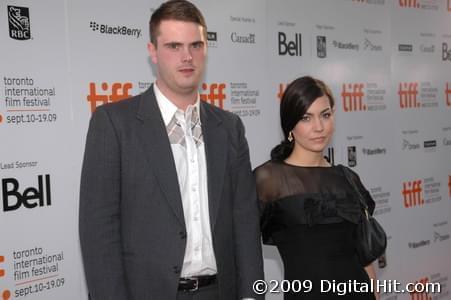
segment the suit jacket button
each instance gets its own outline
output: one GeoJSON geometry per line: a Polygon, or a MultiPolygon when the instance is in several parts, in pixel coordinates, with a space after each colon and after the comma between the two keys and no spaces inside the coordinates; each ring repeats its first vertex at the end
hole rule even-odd
{"type": "Polygon", "coordinates": [[[178,266],[175,266],[173,267],[174,271],[175,274],[179,274],[181,270],[180,269],[178,266]]]}
{"type": "Polygon", "coordinates": [[[179,234],[181,238],[182,239],[186,239],[186,233],[182,231],[180,231],[179,234]]]}

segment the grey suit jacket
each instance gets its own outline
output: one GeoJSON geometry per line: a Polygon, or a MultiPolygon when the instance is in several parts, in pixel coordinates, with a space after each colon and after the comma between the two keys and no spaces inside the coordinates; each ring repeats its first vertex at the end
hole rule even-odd
{"type": "MultiPolygon", "coordinates": [[[[165,126],[152,87],[142,94],[123,101],[98,107],[91,119],[87,138],[81,178],[79,226],[81,247],[87,283],[91,298],[97,300],[110,300],[176,299],[177,288],[184,256],[187,235],[175,165],[165,126]]],[[[244,297],[258,298],[252,291],[252,281],[263,278],[263,272],[258,212],[254,179],[251,171],[248,148],[241,120],[235,115],[201,101],[200,112],[206,152],[210,219],[214,251],[217,263],[220,299],[229,300],[244,297]]]]}

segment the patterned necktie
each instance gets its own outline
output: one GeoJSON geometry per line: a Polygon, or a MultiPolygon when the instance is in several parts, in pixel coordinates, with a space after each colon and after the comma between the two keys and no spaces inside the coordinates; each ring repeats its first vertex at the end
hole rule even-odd
{"type": "MultiPolygon", "coordinates": [[[[179,144],[183,147],[186,147],[185,133],[182,126],[176,116],[176,114],[174,114],[170,122],[166,127],[168,136],[171,144],[179,144]]],[[[191,117],[187,122],[190,126],[192,136],[197,148],[203,143],[203,137],[202,133],[200,120],[199,115],[197,111],[197,107],[193,107],[191,114],[191,117]]]]}

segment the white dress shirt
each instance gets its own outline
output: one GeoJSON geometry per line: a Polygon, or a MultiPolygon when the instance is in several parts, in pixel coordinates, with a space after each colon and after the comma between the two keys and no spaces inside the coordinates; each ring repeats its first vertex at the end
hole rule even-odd
{"type": "Polygon", "coordinates": [[[209,211],[206,158],[205,153],[205,146],[202,141],[197,147],[192,135],[190,123],[192,110],[196,108],[200,117],[200,108],[199,97],[194,105],[189,105],[185,112],[177,108],[159,89],[156,83],[153,86],[158,105],[162,115],[166,127],[175,116],[183,131],[185,136],[185,145],[177,144],[171,144],[171,147],[175,163],[182,201],[185,222],[187,234],[187,239],[185,255],[181,273],[181,277],[187,277],[203,275],[211,275],[217,273],[217,267],[213,249],[209,211]]]}

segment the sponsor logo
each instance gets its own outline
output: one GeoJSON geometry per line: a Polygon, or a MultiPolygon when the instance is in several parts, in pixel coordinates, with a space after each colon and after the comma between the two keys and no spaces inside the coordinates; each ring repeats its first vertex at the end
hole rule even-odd
{"type": "Polygon", "coordinates": [[[281,101],[283,96],[283,94],[287,86],[287,84],[280,83],[279,86],[278,90],[277,95],[278,100],[281,101]]]}
{"type": "Polygon", "coordinates": [[[450,234],[441,234],[437,232],[434,232],[434,242],[440,241],[440,242],[442,241],[449,240],[450,236],[450,234]]]}
{"type": "Polygon", "coordinates": [[[451,61],[451,49],[449,49],[448,44],[444,42],[442,44],[442,60],[445,61],[451,61]]]}
{"type": "Polygon", "coordinates": [[[409,208],[417,206],[422,206],[425,202],[423,196],[422,180],[415,180],[411,181],[403,182],[403,188],[401,193],[403,196],[404,207],[409,208]]]}
{"type": "Polygon", "coordinates": [[[279,56],[284,56],[288,54],[290,56],[302,56],[302,36],[299,32],[294,34],[294,39],[289,41],[287,39],[287,35],[283,32],[278,32],[278,52],[279,56]]]}
{"type": "Polygon", "coordinates": [[[121,83],[117,82],[110,84],[103,82],[100,86],[102,91],[107,93],[102,94],[98,94],[97,91],[96,83],[90,81],[89,86],[89,93],[86,100],[90,103],[90,108],[92,113],[95,111],[97,106],[111,102],[116,102],[130,97],[129,91],[133,88],[133,84],[129,82],[125,83],[121,83]]]}
{"type": "Polygon", "coordinates": [[[97,32],[101,34],[126,36],[139,38],[141,35],[141,29],[135,28],[131,28],[127,26],[121,25],[116,25],[112,26],[107,24],[100,24],[94,21],[90,21],[90,28],[91,28],[93,32],[97,32]]]}
{"type": "Polygon", "coordinates": [[[224,108],[224,101],[226,97],[225,91],[226,85],[225,83],[210,83],[212,84],[203,83],[201,86],[202,91],[200,94],[200,98],[201,100],[209,103],[218,107],[222,109],[224,108]],[[206,91],[208,93],[203,93],[206,91]]]}
{"type": "Polygon", "coordinates": [[[414,8],[420,8],[420,4],[418,0],[399,0],[399,3],[400,7],[407,8],[405,7],[414,8]]]}
{"type": "MultiPolygon", "coordinates": [[[[430,296],[425,292],[419,292],[413,291],[415,292],[410,292],[410,300],[432,300],[432,297],[430,296]]],[[[415,281],[414,284],[417,285],[417,284],[424,287],[430,285],[429,278],[427,277],[425,277],[415,281]]]]}
{"type": "Polygon", "coordinates": [[[409,242],[408,244],[409,248],[411,248],[415,249],[421,247],[430,245],[430,240],[422,240],[418,242],[409,242]]]}
{"type": "Polygon", "coordinates": [[[364,104],[363,99],[365,95],[363,90],[364,84],[360,83],[348,84],[342,84],[342,93],[341,93],[343,108],[344,112],[363,111],[367,110],[367,106],[364,104]]]}
{"type": "Polygon", "coordinates": [[[217,47],[218,39],[217,32],[207,32],[207,41],[208,47],[212,47],[215,48],[217,47]]]}
{"type": "Polygon", "coordinates": [[[374,149],[362,148],[362,153],[365,155],[371,156],[372,155],[385,155],[387,151],[386,148],[376,148],[374,149]]]}
{"type": "Polygon", "coordinates": [[[403,139],[402,148],[402,150],[415,150],[420,148],[420,144],[418,143],[412,143],[405,139],[403,139]]]}
{"type": "Polygon", "coordinates": [[[318,36],[316,37],[317,53],[317,57],[320,58],[325,58],[327,55],[327,51],[326,36],[318,36]]]}
{"type": "Polygon", "coordinates": [[[327,147],[327,152],[325,156],[323,157],[332,165],[336,164],[335,163],[335,159],[334,152],[335,152],[333,147],[329,147],[328,149],[327,147]]]}
{"type": "Polygon", "coordinates": [[[356,146],[349,146],[347,147],[348,159],[348,166],[351,167],[355,167],[357,164],[357,155],[356,146]]]}
{"type": "Polygon", "coordinates": [[[426,45],[422,44],[421,46],[420,44],[419,50],[420,48],[420,52],[425,53],[434,53],[435,51],[435,45],[426,45]]]}
{"type": "Polygon", "coordinates": [[[413,52],[413,45],[411,44],[399,44],[398,47],[398,51],[401,52],[413,52]]]}
{"type": "Polygon", "coordinates": [[[449,84],[451,83],[447,82],[446,85],[445,91],[445,95],[446,105],[449,107],[451,107],[451,90],[449,84]]]}
{"type": "Polygon", "coordinates": [[[437,146],[437,141],[435,140],[427,140],[429,141],[424,141],[424,147],[425,149],[436,148],[437,146]]]}
{"type": "Polygon", "coordinates": [[[400,107],[401,109],[412,108],[417,108],[421,107],[421,105],[417,98],[418,94],[418,83],[416,82],[406,82],[402,83],[399,83],[399,87],[398,91],[400,107]]]}
{"type": "Polygon", "coordinates": [[[50,175],[46,174],[47,175],[38,175],[38,188],[32,187],[25,188],[22,193],[19,190],[20,185],[18,180],[15,178],[6,178],[2,179],[2,187],[3,209],[4,212],[18,210],[22,205],[26,208],[30,209],[38,207],[51,206],[51,188],[50,175]]]}
{"type": "Polygon", "coordinates": [[[8,17],[9,27],[9,34],[10,38],[18,40],[29,40],[31,37],[31,32],[30,21],[29,8],[27,7],[11,6],[7,6],[8,17]]]}
{"type": "Polygon", "coordinates": [[[351,42],[343,42],[334,40],[332,43],[332,45],[336,48],[344,50],[348,50],[359,51],[359,45],[351,42]]]}
{"type": "Polygon", "coordinates": [[[383,49],[384,48],[380,45],[376,45],[372,43],[369,39],[365,38],[364,43],[364,45],[363,49],[369,51],[382,51],[383,49]]]}
{"type": "Polygon", "coordinates": [[[370,4],[383,5],[385,4],[385,0],[352,0],[353,2],[362,3],[370,4]]]}
{"type": "Polygon", "coordinates": [[[449,196],[451,199],[451,175],[449,175],[448,178],[448,182],[449,196]]]}
{"type": "Polygon", "coordinates": [[[236,43],[251,44],[255,44],[255,34],[251,33],[246,35],[240,35],[235,32],[231,33],[231,38],[232,42],[236,43]]]}

